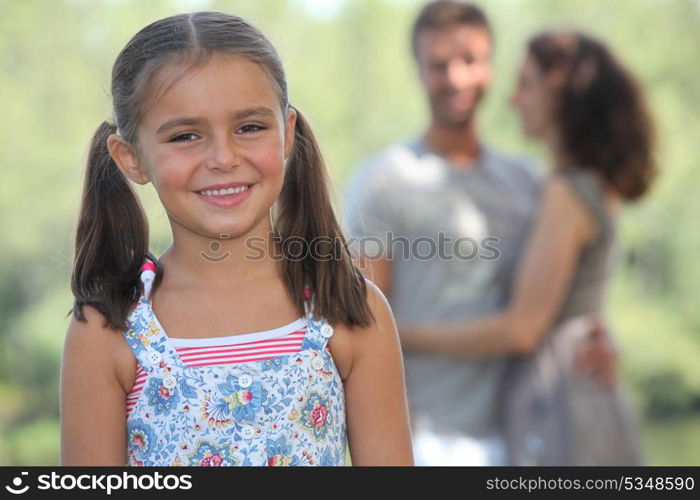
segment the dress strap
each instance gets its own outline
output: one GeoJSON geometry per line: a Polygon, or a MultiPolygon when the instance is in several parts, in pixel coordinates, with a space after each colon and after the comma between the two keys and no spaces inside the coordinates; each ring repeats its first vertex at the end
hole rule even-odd
{"type": "Polygon", "coordinates": [[[592,216],[597,223],[600,234],[599,238],[609,239],[614,229],[614,222],[605,205],[604,196],[604,188],[599,179],[595,177],[594,173],[589,170],[571,168],[562,171],[574,193],[580,201],[592,216]]]}
{"type": "Polygon", "coordinates": [[[325,349],[329,341],[333,334],[334,330],[325,318],[318,317],[313,315],[314,297],[311,287],[305,287],[305,306],[307,325],[307,331],[302,346],[302,350],[309,349],[313,349],[321,351],[325,349]]]}
{"type": "Polygon", "coordinates": [[[148,300],[143,296],[127,320],[127,328],[124,332],[124,336],[129,347],[132,351],[138,362],[146,372],[159,371],[175,366],[173,353],[165,335],[157,321],[152,315],[148,300]]]}
{"type": "Polygon", "coordinates": [[[153,280],[155,276],[156,266],[152,261],[146,261],[141,268],[141,278],[144,290],[136,306],[132,311],[127,320],[127,329],[124,333],[125,340],[145,372],[157,371],[166,372],[179,365],[177,356],[158,320],[153,313],[150,302],[150,294],[153,280]]]}

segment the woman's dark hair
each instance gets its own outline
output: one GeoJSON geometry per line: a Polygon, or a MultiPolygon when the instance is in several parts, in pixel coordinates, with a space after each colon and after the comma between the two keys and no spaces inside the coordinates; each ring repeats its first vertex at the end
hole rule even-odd
{"type": "Polygon", "coordinates": [[[653,125],[640,86],[630,72],[615,58],[604,44],[583,33],[568,30],[543,32],[533,37],[528,44],[528,53],[545,76],[558,70],[564,77],[558,90],[555,114],[564,155],[572,167],[595,170],[625,199],[637,199],[646,193],[656,173],[653,125]]]}
{"type": "MultiPolygon", "coordinates": [[[[165,89],[150,86],[155,73],[170,63],[187,68],[194,68],[206,62],[216,52],[235,54],[260,65],[269,75],[279,95],[280,104],[285,113],[289,108],[287,84],[282,64],[274,48],[259,30],[239,17],[217,12],[198,12],[172,16],[152,23],[137,33],[120,52],[113,67],[111,87],[114,123],[104,122],[96,130],[89,150],[82,201],[76,237],[76,250],[71,284],[75,300],[72,312],[76,318],[84,321],[83,305],[91,305],[103,314],[108,326],[121,330],[125,329],[129,312],[142,291],[140,268],[147,257],[158,265],[153,290],[162,280],[163,268],[148,251],[148,226],[144,212],[130,185],[110,156],[107,147],[107,137],[117,132],[138,151],[137,126],[146,109],[165,89]]],[[[335,216],[329,199],[326,168],[316,141],[307,122],[298,109],[294,145],[286,166],[282,190],[273,210],[273,229],[276,240],[294,238],[309,243],[320,240],[328,242],[324,255],[332,255],[329,259],[316,259],[312,254],[303,259],[284,259],[282,274],[286,287],[300,314],[304,314],[305,286],[309,285],[313,294],[313,313],[325,318],[331,323],[366,326],[373,320],[367,301],[367,288],[363,277],[353,264],[345,239],[335,216]]]]}

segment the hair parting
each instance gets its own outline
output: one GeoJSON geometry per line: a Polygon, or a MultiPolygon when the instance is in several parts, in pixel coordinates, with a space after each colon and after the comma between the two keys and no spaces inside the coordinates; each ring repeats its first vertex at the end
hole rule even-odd
{"type": "MultiPolygon", "coordinates": [[[[117,132],[138,151],[137,128],[143,114],[171,84],[192,68],[205,63],[214,52],[229,53],[259,64],[267,73],[277,93],[282,110],[287,110],[289,103],[286,78],[282,64],[273,46],[258,29],[239,17],[218,12],[196,12],[167,17],[145,27],[135,34],[118,55],[113,67],[111,87],[114,123],[102,122],[95,132],[89,150],[75,244],[75,253],[71,284],[74,297],[73,316],[85,321],[83,306],[90,304],[102,313],[107,324],[117,330],[126,330],[129,313],[142,292],[139,269],[147,257],[156,264],[157,271],[152,290],[157,288],[166,270],[150,252],[147,219],[134,191],[107,151],[107,138],[117,132]],[[166,81],[158,88],[152,88],[155,74],[167,70],[166,81]]],[[[313,294],[313,312],[333,323],[366,326],[372,322],[365,280],[353,264],[343,235],[329,200],[327,170],[310,126],[297,109],[297,118],[293,149],[288,160],[281,193],[273,208],[273,228],[281,238],[297,237],[309,242],[319,237],[329,237],[333,258],[326,261],[309,257],[302,260],[287,259],[282,262],[282,276],[288,292],[300,313],[304,313],[305,287],[309,285],[313,294]]]]}

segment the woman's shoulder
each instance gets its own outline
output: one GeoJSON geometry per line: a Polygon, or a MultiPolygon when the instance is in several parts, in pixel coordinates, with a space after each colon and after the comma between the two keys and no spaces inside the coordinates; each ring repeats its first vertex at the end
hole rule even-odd
{"type": "Polygon", "coordinates": [[[610,226],[619,205],[620,197],[599,172],[594,169],[584,168],[566,168],[554,174],[552,180],[562,192],[568,198],[586,212],[595,223],[606,227],[610,226]]]}
{"type": "Polygon", "coordinates": [[[578,192],[583,178],[581,173],[568,170],[563,170],[554,172],[547,177],[543,185],[542,200],[544,206],[559,209],[572,209],[581,208],[578,192]]]}

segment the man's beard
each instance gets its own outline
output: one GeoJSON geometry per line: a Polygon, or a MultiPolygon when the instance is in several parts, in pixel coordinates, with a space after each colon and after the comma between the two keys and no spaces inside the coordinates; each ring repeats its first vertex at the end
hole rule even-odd
{"type": "Polygon", "coordinates": [[[476,97],[473,105],[467,109],[461,112],[457,112],[448,110],[439,102],[431,101],[431,108],[433,120],[444,126],[454,128],[459,128],[467,125],[473,120],[483,96],[479,95],[476,97]]]}

